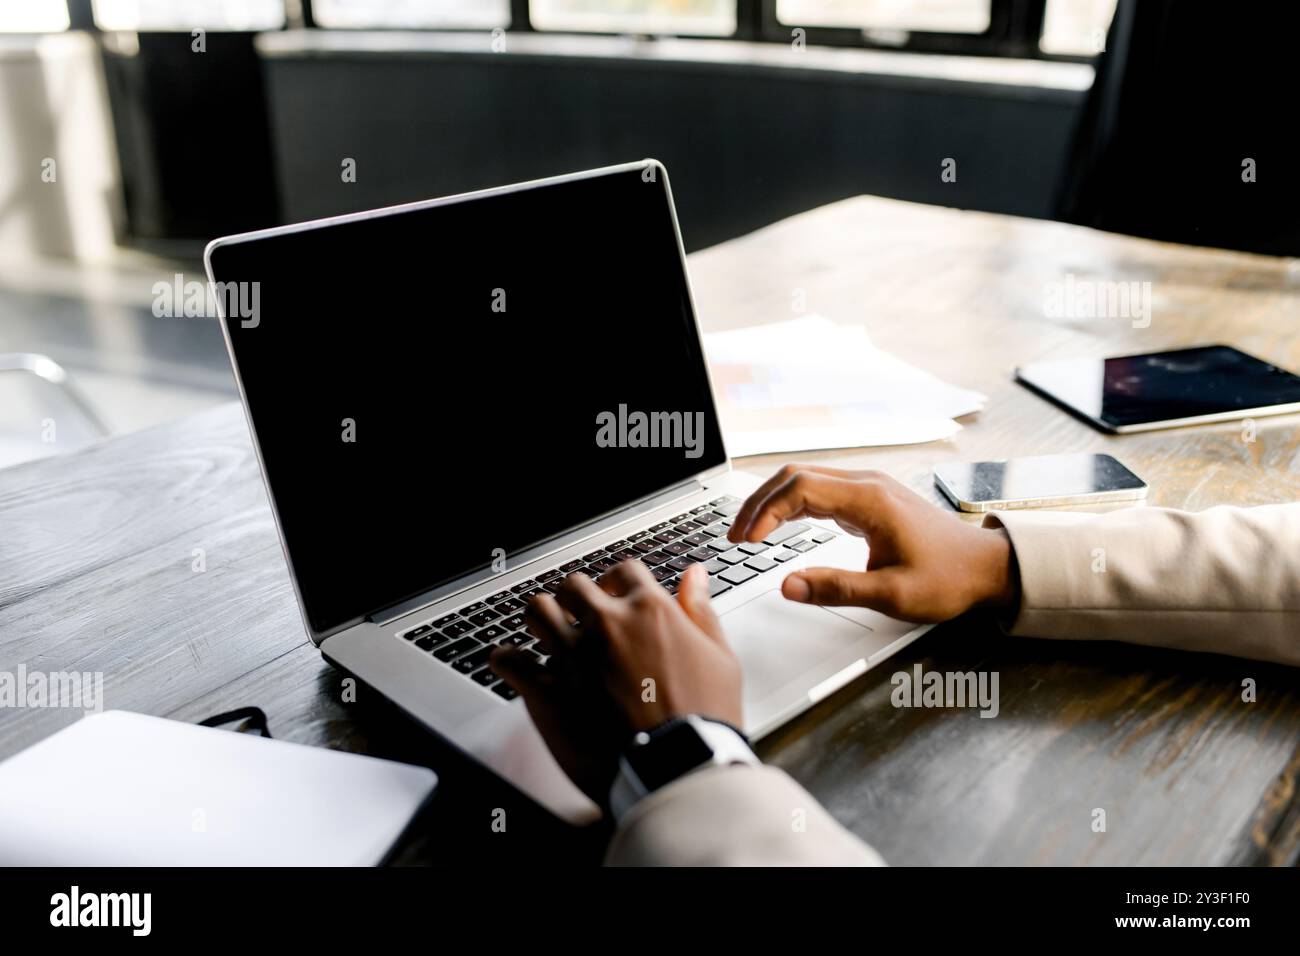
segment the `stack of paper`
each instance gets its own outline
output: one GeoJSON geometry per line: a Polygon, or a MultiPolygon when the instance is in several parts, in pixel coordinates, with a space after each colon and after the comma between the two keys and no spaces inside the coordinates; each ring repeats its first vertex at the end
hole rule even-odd
{"type": "Polygon", "coordinates": [[[961,428],[952,418],[982,410],[985,395],[952,385],[875,347],[862,326],[837,324],[818,314],[792,320],[705,335],[705,346],[720,404],[719,411],[729,454],[733,457],[817,449],[921,443],[948,438],[961,428]]]}

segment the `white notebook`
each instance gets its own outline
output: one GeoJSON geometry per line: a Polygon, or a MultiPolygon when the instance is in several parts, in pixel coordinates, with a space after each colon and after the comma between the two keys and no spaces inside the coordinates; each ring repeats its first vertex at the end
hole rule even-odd
{"type": "Polygon", "coordinates": [[[121,711],[90,715],[0,764],[0,865],[130,866],[135,865],[378,865],[438,783],[431,769],[121,711]]]}

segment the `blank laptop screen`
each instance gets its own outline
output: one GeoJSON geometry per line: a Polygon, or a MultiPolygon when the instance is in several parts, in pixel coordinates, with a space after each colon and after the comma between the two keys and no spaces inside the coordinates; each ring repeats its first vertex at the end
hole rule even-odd
{"type": "Polygon", "coordinates": [[[308,620],[319,634],[424,592],[508,556],[726,461],[663,179],[634,169],[220,245],[211,251],[211,266],[265,470],[308,620]]]}

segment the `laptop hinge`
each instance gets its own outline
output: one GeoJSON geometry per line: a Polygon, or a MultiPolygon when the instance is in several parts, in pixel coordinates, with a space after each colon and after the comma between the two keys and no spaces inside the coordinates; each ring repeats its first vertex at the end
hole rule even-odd
{"type": "MultiPolygon", "coordinates": [[[[698,479],[692,478],[650,497],[604,516],[527,550],[508,557],[506,561],[508,571],[512,571],[614,527],[637,516],[657,509],[672,502],[702,490],[705,486],[698,479]]],[[[495,571],[489,566],[369,615],[368,620],[382,626],[448,597],[506,573],[495,571]]]]}

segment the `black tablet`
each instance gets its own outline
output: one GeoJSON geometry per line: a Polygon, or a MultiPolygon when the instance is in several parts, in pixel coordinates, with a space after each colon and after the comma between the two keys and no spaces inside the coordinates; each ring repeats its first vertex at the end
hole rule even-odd
{"type": "Polygon", "coordinates": [[[1300,411],[1300,377],[1229,346],[1213,345],[1111,358],[1050,361],[1030,364],[1016,370],[1016,380],[1108,433],[1123,433],[1300,411]]]}

